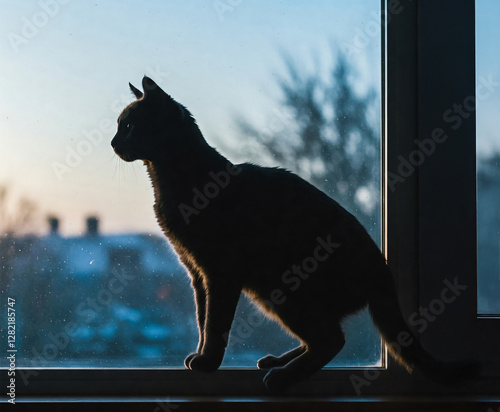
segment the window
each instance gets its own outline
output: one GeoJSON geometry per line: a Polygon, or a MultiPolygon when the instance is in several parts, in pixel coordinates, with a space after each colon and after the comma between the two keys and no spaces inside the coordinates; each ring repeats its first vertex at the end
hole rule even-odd
{"type": "MultiPolygon", "coordinates": [[[[192,111],[208,141],[233,160],[289,167],[333,196],[359,217],[376,240],[380,239],[380,9],[378,0],[367,0],[347,8],[342,2],[276,5],[227,2],[152,2],[147,6],[92,3],[73,4],[57,0],[49,3],[31,3],[5,9],[3,20],[9,44],[2,51],[11,80],[1,82],[5,95],[1,108],[9,115],[0,122],[4,150],[2,206],[10,219],[2,241],[2,291],[17,301],[17,366],[23,368],[183,368],[184,357],[196,347],[197,339],[192,294],[187,277],[161,234],[152,212],[153,196],[142,166],[122,164],[113,154],[109,142],[114,133],[117,115],[132,100],[127,83],[138,83],[145,72],[192,111]],[[320,130],[306,148],[305,135],[311,126],[320,130]],[[314,110],[321,112],[321,124],[306,114],[314,110]],[[328,15],[343,16],[334,27],[328,15]],[[128,18],[141,15],[132,29],[128,18]],[[300,96],[291,101],[292,92],[300,96]],[[335,167],[334,157],[342,167],[335,167]]],[[[254,368],[260,356],[287,351],[295,342],[242,298],[223,367],[254,368]]],[[[345,322],[348,344],[329,366],[336,367],[382,366],[382,346],[366,311],[345,322]]]]}
{"type": "Polygon", "coordinates": [[[477,142],[478,239],[478,314],[489,316],[500,314],[500,245],[500,214],[498,206],[500,202],[500,144],[500,140],[496,132],[499,127],[498,119],[495,114],[500,106],[500,94],[498,90],[498,81],[500,77],[500,63],[493,52],[494,44],[500,39],[500,33],[496,24],[492,19],[492,10],[499,7],[497,3],[485,0],[476,2],[476,43],[477,51],[476,58],[477,142]]]}
{"type": "MultiPolygon", "coordinates": [[[[354,84],[355,95],[367,97],[382,73],[383,186],[382,191],[382,246],[396,275],[404,313],[409,316],[427,309],[431,316],[418,336],[434,355],[445,359],[478,358],[488,367],[480,387],[471,383],[470,392],[492,393],[498,371],[498,326],[495,319],[478,318],[476,280],[475,111],[454,130],[444,113],[474,94],[474,2],[390,1],[382,5],[386,31],[379,32],[379,2],[348,6],[345,18],[339,17],[346,3],[326,2],[310,3],[310,18],[303,18],[296,27],[299,38],[277,24],[303,15],[304,2],[287,3],[280,18],[262,5],[222,1],[204,5],[159,3],[144,12],[148,27],[154,30],[151,21],[179,13],[190,18],[177,27],[174,36],[188,42],[183,29],[197,24],[201,43],[194,48],[185,47],[178,53],[164,40],[157,46],[149,42],[137,42],[128,22],[123,30],[120,19],[106,20],[112,6],[92,3],[93,11],[83,4],[65,4],[60,0],[51,12],[39,5],[22,5],[23,27],[18,27],[18,11],[8,10],[2,17],[9,33],[10,49],[4,51],[7,70],[17,75],[8,84],[21,86],[22,93],[3,82],[1,87],[10,91],[1,109],[13,114],[0,122],[0,137],[14,136],[1,145],[11,150],[2,167],[11,171],[19,161],[43,166],[30,181],[13,174],[10,188],[40,201],[43,210],[52,212],[50,236],[71,238],[69,254],[84,256],[85,267],[68,273],[65,260],[46,259],[63,249],[56,243],[49,247],[30,234],[14,239],[10,233],[2,257],[9,293],[20,295],[22,286],[35,293],[35,299],[15,299],[37,316],[36,322],[58,319],[45,356],[40,350],[29,367],[68,366],[77,360],[73,354],[67,364],[60,355],[71,345],[82,355],[76,364],[80,369],[21,369],[22,394],[127,395],[124,388],[134,387],[134,395],[186,397],[211,394],[233,396],[263,395],[261,371],[233,368],[253,366],[260,352],[277,349],[253,346],[250,341],[270,332],[270,326],[247,318],[253,309],[241,304],[242,333],[234,342],[246,350],[228,349],[227,368],[208,378],[177,368],[195,341],[193,318],[171,319],[171,323],[183,328],[164,328],[170,302],[187,307],[186,314],[193,313],[192,301],[175,301],[183,294],[174,289],[187,286],[165,244],[157,237],[149,185],[141,171],[110,164],[107,137],[114,133],[114,118],[131,96],[121,98],[127,81],[141,78],[146,68],[162,85],[191,108],[208,140],[227,154],[239,148],[220,137],[246,130],[250,145],[240,152],[241,158],[264,144],[271,148],[273,134],[282,132],[292,109],[276,106],[280,96],[274,78],[261,74],[267,67],[246,71],[250,61],[269,61],[278,73],[294,77],[294,55],[304,56],[298,81],[313,73],[322,73],[318,81],[329,81],[331,49],[325,34],[333,25],[349,34],[339,38],[340,49],[357,64],[358,73],[371,73],[354,84]],[[110,66],[108,73],[116,73],[116,64],[100,48],[90,49],[89,44],[109,44],[124,57],[122,70],[97,91],[93,84],[102,84],[103,72],[81,59],[73,60],[50,49],[43,53],[35,43],[42,40],[94,56],[110,66]],[[31,265],[23,271],[37,274],[35,283],[24,286],[11,280],[16,265],[31,265]],[[135,283],[134,274],[122,268],[146,267],[147,289],[135,283]],[[79,288],[79,273],[94,292],[74,298],[66,291],[79,288]],[[249,108],[245,117],[231,112],[232,107],[266,107],[271,119],[249,108]],[[449,304],[439,297],[450,283],[461,294],[449,304]],[[182,88],[183,82],[191,82],[198,66],[203,94],[196,88],[182,88]],[[32,248],[39,248],[43,261],[21,258],[19,262],[7,259],[31,253],[32,248]],[[224,59],[231,47],[244,51],[242,61],[224,59]],[[112,342],[121,333],[130,344],[102,348],[102,342],[112,342]],[[34,134],[50,136],[43,151],[36,149],[34,134]],[[38,82],[29,70],[49,74],[51,82],[38,82]],[[126,302],[138,295],[145,301],[141,311],[126,302]],[[72,25],[75,15],[84,22],[92,16],[94,27],[72,25]],[[73,311],[57,317],[49,311],[67,308],[76,302],[73,311]],[[152,368],[159,356],[174,369],[152,368]],[[67,282],[55,287],[47,280],[59,275],[67,282]],[[90,218],[82,229],[82,217],[97,211],[101,219],[90,218]],[[102,182],[103,173],[112,174],[115,167],[115,182],[102,182]],[[281,44],[292,60],[274,54],[281,44]],[[171,342],[170,355],[163,353],[160,342],[171,342]],[[314,44],[320,59],[309,57],[309,46],[314,44]],[[152,236],[118,233],[143,231],[147,227],[152,236]],[[250,134],[249,121],[265,133],[250,134]],[[381,43],[384,64],[378,72],[381,43]],[[211,13],[209,25],[199,16],[211,13]],[[70,343],[68,336],[84,323],[70,343]],[[171,66],[163,66],[164,55],[171,59],[171,66]],[[153,321],[138,330],[143,318],[153,321]],[[106,103],[101,97],[105,89],[110,97],[106,103]],[[180,335],[188,343],[176,346],[180,335]],[[240,90],[237,101],[231,100],[235,90],[240,90]],[[95,195],[95,202],[89,203],[89,193],[95,195]],[[245,21],[245,13],[252,17],[251,23],[245,21]],[[170,67],[183,68],[175,74],[170,67]],[[68,212],[64,221],[56,219],[68,212]],[[53,116],[60,122],[47,122],[53,116]],[[214,39],[214,31],[223,35],[214,39]]],[[[371,395],[430,392],[429,385],[411,380],[387,359],[364,319],[350,330],[361,335],[332,369],[322,371],[293,390],[295,395],[328,396],[334,394],[371,395]]],[[[355,197],[360,212],[367,211],[367,223],[376,239],[377,207],[371,184],[363,183],[355,197]]],[[[303,159],[295,165],[309,179],[320,176],[325,165],[303,159]]],[[[28,317],[19,316],[19,328],[28,332],[19,337],[19,344],[39,337],[29,335],[28,317]]],[[[379,121],[377,104],[366,112],[366,128],[379,121]]],[[[26,200],[14,207],[24,212],[17,219],[23,223],[33,208],[26,200]]],[[[359,130],[353,130],[353,148],[362,137],[359,130]]],[[[270,150],[261,159],[272,162],[277,153],[270,150]]],[[[325,181],[325,190],[342,191],[345,185],[329,186],[325,181]]],[[[334,118],[334,111],[325,107],[325,118],[334,118]]],[[[325,132],[334,143],[335,129],[325,132]]],[[[448,388],[446,394],[459,393],[457,388],[448,388]]],[[[128,4],[119,12],[130,12],[128,4]]]]}

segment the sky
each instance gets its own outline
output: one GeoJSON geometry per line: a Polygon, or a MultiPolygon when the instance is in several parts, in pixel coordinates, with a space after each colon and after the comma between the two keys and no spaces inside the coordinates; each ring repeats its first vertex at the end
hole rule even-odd
{"type": "Polygon", "coordinates": [[[500,106],[500,55],[498,51],[498,46],[500,42],[500,26],[499,22],[500,12],[500,1],[494,0],[476,0],[476,70],[477,84],[488,82],[494,85],[491,93],[487,94],[488,98],[482,99],[478,94],[477,98],[476,125],[477,146],[478,154],[483,155],[487,155],[493,151],[500,152],[500,118],[498,114],[500,106]]]}
{"type": "MultiPolygon", "coordinates": [[[[167,92],[192,112],[208,142],[233,160],[231,148],[238,147],[244,137],[239,134],[234,121],[235,115],[242,115],[262,129],[270,122],[270,114],[280,111],[280,94],[275,80],[284,73],[283,54],[288,54],[307,71],[316,70],[323,76],[332,65],[332,54],[343,51],[357,72],[356,88],[380,90],[380,35],[378,28],[380,0],[358,0],[347,2],[341,0],[287,1],[243,0],[166,0],[132,1],[42,0],[17,2],[0,0],[0,185],[8,185],[13,200],[24,197],[36,202],[39,221],[32,229],[43,232],[47,230],[44,220],[48,214],[61,218],[61,232],[65,235],[76,235],[84,231],[84,219],[89,215],[99,215],[101,231],[110,233],[134,231],[160,233],[153,212],[153,192],[142,162],[127,164],[118,159],[109,144],[115,133],[117,115],[133,98],[128,88],[129,81],[139,87],[143,75],[148,74],[167,92]]],[[[488,39],[478,51],[478,73],[500,79],[498,60],[492,58],[493,47],[498,45],[486,30],[495,27],[496,40],[499,34],[495,17],[500,15],[500,1],[484,0],[477,18],[486,21],[478,29],[478,38],[488,39]]],[[[486,151],[499,142],[493,132],[498,116],[494,115],[500,97],[498,93],[480,104],[485,132],[480,148],[486,151]]]]}

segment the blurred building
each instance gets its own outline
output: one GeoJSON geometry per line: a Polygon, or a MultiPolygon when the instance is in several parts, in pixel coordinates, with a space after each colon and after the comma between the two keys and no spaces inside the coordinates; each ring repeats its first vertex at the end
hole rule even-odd
{"type": "Polygon", "coordinates": [[[76,326],[63,350],[53,359],[47,359],[47,365],[78,359],[98,359],[102,362],[113,364],[113,359],[128,359],[133,363],[134,359],[143,367],[149,357],[153,363],[165,357],[182,364],[189,342],[195,348],[197,339],[194,318],[195,313],[192,293],[187,276],[176,255],[163,237],[150,234],[127,234],[105,235],[99,231],[99,220],[96,216],[87,218],[86,232],[80,236],[63,237],[59,231],[59,220],[52,216],[49,220],[49,232],[43,236],[25,236],[12,239],[10,266],[8,272],[9,294],[17,298],[18,308],[27,316],[19,316],[23,333],[20,338],[27,357],[35,351],[41,353],[58,335],[63,346],[66,327],[76,326]]]}

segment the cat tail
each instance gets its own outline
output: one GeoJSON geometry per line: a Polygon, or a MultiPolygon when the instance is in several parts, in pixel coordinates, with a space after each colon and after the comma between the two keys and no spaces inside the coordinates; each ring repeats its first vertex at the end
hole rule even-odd
{"type": "Polygon", "coordinates": [[[402,314],[392,275],[386,266],[384,271],[380,289],[369,298],[369,309],[375,325],[379,331],[392,357],[410,373],[415,369],[435,381],[452,382],[477,376],[479,372],[479,363],[472,361],[462,361],[444,362],[436,360],[420,345],[419,341],[409,328],[402,314]]]}

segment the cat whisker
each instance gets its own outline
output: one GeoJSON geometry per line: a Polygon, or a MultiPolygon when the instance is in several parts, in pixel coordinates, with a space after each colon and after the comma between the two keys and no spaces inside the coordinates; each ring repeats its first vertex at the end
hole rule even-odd
{"type": "Polygon", "coordinates": [[[122,172],[121,174],[122,167],[122,163],[119,158],[118,155],[116,158],[117,160],[114,177],[114,179],[117,179],[118,183],[118,192],[122,191],[121,190],[122,183],[121,180],[122,180],[121,178],[122,172]],[[117,174],[117,178],[116,176],[117,174]]]}
{"type": "Polygon", "coordinates": [[[115,158],[115,165],[113,174],[112,179],[114,180],[116,176],[117,169],[119,168],[120,162],[118,157],[116,155],[115,158]]]}
{"type": "Polygon", "coordinates": [[[132,165],[132,169],[134,172],[134,176],[136,181],[138,180],[137,173],[135,165],[135,163],[131,163],[132,165]]]}
{"type": "Polygon", "coordinates": [[[124,167],[125,167],[122,162],[120,162],[119,169],[119,186],[120,188],[122,184],[124,185],[125,183],[124,175],[125,176],[124,172],[124,167]]]}

